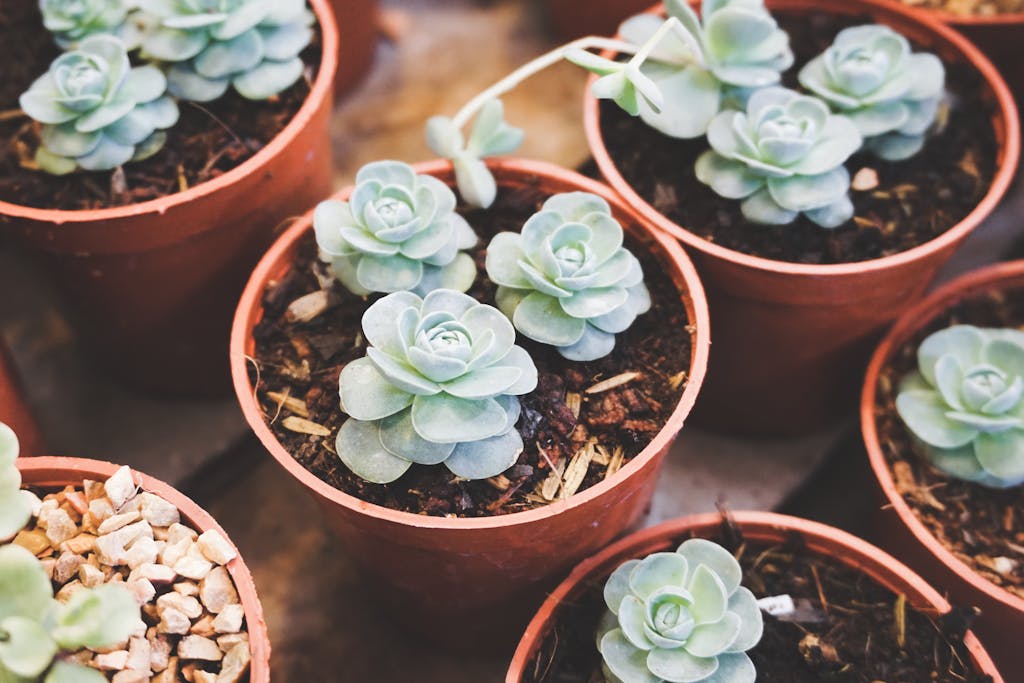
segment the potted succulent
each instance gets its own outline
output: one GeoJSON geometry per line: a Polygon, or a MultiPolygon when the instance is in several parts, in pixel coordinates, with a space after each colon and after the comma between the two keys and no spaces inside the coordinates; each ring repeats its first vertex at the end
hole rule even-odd
{"type": "Polygon", "coordinates": [[[224,683],[268,681],[270,648],[261,608],[249,571],[216,522],[193,502],[165,484],[122,467],[99,461],[47,456],[16,459],[19,442],[11,429],[0,423],[0,587],[17,593],[0,601],[0,659],[0,673],[18,681],[72,682],[133,681],[224,683]]]}
{"type": "Polygon", "coordinates": [[[379,5],[378,0],[331,0],[331,5],[338,24],[339,45],[338,66],[334,87],[335,98],[341,97],[357,85],[366,75],[372,64],[378,43],[378,17],[379,5]]]}
{"type": "Polygon", "coordinates": [[[8,72],[0,104],[5,155],[0,164],[0,228],[40,256],[80,317],[83,338],[117,374],[137,384],[170,390],[223,390],[227,384],[221,345],[227,334],[227,315],[248,270],[282,221],[307,209],[331,187],[331,164],[327,130],[338,45],[336,27],[326,0],[259,3],[253,0],[219,5],[224,11],[207,13],[207,4],[182,0],[134,3],[120,0],[18,2],[5,22],[8,72]]]}
{"type": "Polygon", "coordinates": [[[1024,500],[1024,464],[1020,456],[1019,396],[1022,373],[1014,358],[1024,356],[1021,332],[1020,295],[1024,277],[1024,263],[1018,261],[978,270],[945,285],[900,318],[875,352],[864,383],[861,406],[862,431],[881,502],[876,521],[880,537],[928,579],[945,588],[957,603],[981,608],[976,628],[1004,672],[1024,662],[1014,635],[1024,628],[1024,554],[1020,546],[1021,511],[1024,500]]]}
{"type": "Polygon", "coordinates": [[[966,235],[992,211],[1009,186],[1019,158],[1019,125],[1013,99],[998,72],[967,40],[938,22],[888,2],[869,0],[827,5],[807,0],[756,2],[704,1],[702,18],[683,0],[672,0],[622,24],[619,40],[642,49],[644,59],[613,60],[622,51],[574,55],[573,60],[596,73],[585,106],[584,122],[592,151],[603,176],[645,219],[685,244],[705,282],[715,322],[715,360],[696,415],[710,425],[748,431],[796,433],[819,427],[845,407],[872,337],[923,293],[935,273],[966,235]]]}
{"type": "MultiPolygon", "coordinates": [[[[682,425],[699,389],[708,352],[707,315],[699,282],[679,245],[641,225],[607,187],[548,164],[511,159],[483,162],[463,157],[457,164],[380,162],[363,167],[355,185],[291,226],[258,265],[240,302],[232,335],[232,365],[237,393],[247,420],[272,456],[316,498],[327,519],[398,620],[451,647],[488,647],[523,624],[554,577],[634,524],[646,513],[661,461],[682,425]],[[472,631],[436,628],[446,621],[474,624],[472,631]],[[641,322],[658,317],[658,330],[641,322]],[[456,175],[464,201],[457,205],[456,175]]],[[[517,135],[501,121],[499,104],[485,107],[468,145],[492,151],[517,135]]]]}
{"type": "Polygon", "coordinates": [[[832,679],[968,681],[1000,683],[1004,680],[962,618],[933,588],[890,556],[845,532],[817,523],[770,513],[743,512],[727,516],[708,514],[679,519],[630,535],[580,564],[547,599],[520,640],[505,683],[549,683],[574,680],[644,683],[679,681],[715,683],[752,683],[756,680],[819,681],[832,679]]]}

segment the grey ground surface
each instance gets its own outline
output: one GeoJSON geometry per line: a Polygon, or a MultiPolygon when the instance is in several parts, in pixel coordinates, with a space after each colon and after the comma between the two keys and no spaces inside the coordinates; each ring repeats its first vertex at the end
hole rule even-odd
{"type": "MultiPolygon", "coordinates": [[[[402,635],[364,595],[350,558],[322,527],[316,510],[294,481],[284,475],[250,436],[233,399],[171,400],[142,396],[101,376],[78,352],[74,337],[50,288],[15,255],[0,245],[0,328],[28,382],[28,393],[53,452],[120,461],[178,485],[198,498],[226,527],[253,570],[264,603],[274,645],[275,681],[485,683],[503,678],[507,657],[473,659],[447,656],[402,635]]],[[[361,164],[381,157],[415,161],[431,156],[422,141],[422,124],[430,114],[451,114],[470,97],[523,62],[553,46],[537,8],[517,0],[476,3],[465,0],[387,0],[393,25],[406,27],[397,42],[381,44],[376,67],[361,88],[338,107],[333,126],[338,188],[349,182],[361,164]]],[[[687,427],[668,458],[649,522],[653,523],[686,513],[712,510],[721,501],[733,508],[785,508],[856,528],[860,500],[850,494],[857,449],[852,415],[845,421],[799,439],[758,439],[721,436],[687,427]],[[800,492],[800,485],[813,475],[814,485],[800,492]]],[[[536,77],[506,99],[508,118],[529,132],[522,155],[575,167],[588,157],[579,117],[585,76],[573,67],[562,65],[536,77]]],[[[1009,252],[1019,232],[1017,218],[1024,205],[1019,182],[1010,200],[972,238],[945,272],[944,277],[990,262],[1009,252]]]]}

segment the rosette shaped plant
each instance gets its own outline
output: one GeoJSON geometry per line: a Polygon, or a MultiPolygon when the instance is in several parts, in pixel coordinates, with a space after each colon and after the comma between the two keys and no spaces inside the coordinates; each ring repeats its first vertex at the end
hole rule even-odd
{"type": "Polygon", "coordinates": [[[127,641],[132,633],[145,626],[140,617],[140,610],[131,592],[122,584],[110,584],[78,590],[63,604],[54,600],[50,581],[40,563],[29,551],[18,545],[0,546],[0,680],[8,682],[44,681],[48,683],[106,683],[107,677],[99,671],[63,658],[61,654],[88,648],[96,650],[127,641]]]}
{"type": "Polygon", "coordinates": [[[166,142],[166,129],[177,123],[179,112],[174,100],[166,95],[167,82],[162,72],[154,66],[131,67],[125,45],[113,36],[97,35],[82,40],[77,49],[63,54],[52,63],[48,72],[34,82],[20,98],[20,105],[27,115],[42,124],[36,161],[43,170],[53,174],[68,174],[79,168],[87,170],[109,170],[128,162],[142,160],[158,152],[166,142]]]}
{"type": "MultiPolygon", "coordinates": [[[[661,40],[641,68],[642,73],[651,79],[661,94],[661,100],[655,108],[649,98],[638,98],[639,114],[646,123],[667,135],[678,138],[695,138],[704,134],[713,117],[720,111],[724,99],[736,94],[732,91],[770,86],[781,82],[780,74],[794,64],[794,57],[789,45],[789,38],[764,6],[763,0],[704,0],[700,20],[685,0],[666,0],[665,7],[669,16],[677,19],[694,40],[685,42],[680,36],[670,33],[661,40]],[[701,60],[694,53],[693,44],[699,45],[703,53],[701,60]]],[[[641,14],[626,21],[620,28],[621,38],[635,45],[642,45],[658,32],[663,20],[652,14],[641,14]]]]}
{"type": "Polygon", "coordinates": [[[299,55],[311,40],[314,17],[307,9],[305,0],[136,0],[141,10],[152,17],[155,28],[142,37],[142,57],[169,63],[168,78],[171,93],[180,98],[201,102],[213,100],[223,95],[230,86],[248,100],[265,100],[285,90],[301,78],[305,66],[299,55]]]}
{"type": "Polygon", "coordinates": [[[32,509],[31,499],[21,490],[21,475],[15,464],[19,451],[19,444],[16,434],[6,425],[0,422],[0,543],[15,536],[29,521],[32,509]]]}
{"type": "Polygon", "coordinates": [[[40,0],[39,3],[44,25],[54,36],[57,43],[65,49],[72,47],[78,41],[91,35],[100,34],[120,35],[127,16],[127,7],[124,0],[40,0]]]}
{"type": "Polygon", "coordinates": [[[369,163],[357,172],[355,189],[347,202],[328,200],[319,204],[314,213],[314,228],[322,259],[331,263],[336,277],[350,292],[362,296],[375,292],[411,291],[424,295],[436,289],[468,290],[476,277],[476,266],[471,256],[463,251],[477,245],[478,238],[466,221],[455,211],[457,200],[451,188],[430,175],[418,175],[409,164],[393,161],[369,163]]]}
{"type": "Polygon", "coordinates": [[[377,301],[367,309],[361,322],[368,345],[367,356],[345,365],[339,380],[342,410],[350,416],[339,431],[336,444],[339,457],[354,473],[371,482],[387,483],[398,479],[414,462],[423,465],[444,464],[457,476],[473,480],[496,476],[513,465],[525,446],[515,426],[521,410],[518,396],[535,390],[538,372],[527,351],[515,345],[515,330],[499,311],[454,290],[436,290],[422,299],[411,292],[396,292],[377,301]]]}
{"type": "Polygon", "coordinates": [[[742,200],[742,212],[749,221],[766,224],[789,224],[802,213],[822,227],[834,228],[848,221],[853,215],[853,207],[849,198],[850,176],[843,164],[862,145],[862,138],[853,123],[846,117],[832,114],[822,100],[779,87],[761,89],[751,96],[746,112],[726,111],[715,117],[708,130],[708,140],[712,148],[696,161],[696,177],[723,197],[742,200]]]}
{"type": "Polygon", "coordinates": [[[798,75],[801,84],[851,119],[866,139],[866,146],[885,160],[902,160],[913,156],[923,147],[926,133],[934,122],[944,93],[945,71],[942,62],[934,54],[922,53],[912,54],[908,40],[885,25],[866,25],[846,29],[840,32],[832,45],[822,54],[807,64],[798,75]]]}
{"type": "Polygon", "coordinates": [[[753,664],[745,652],[759,643],[763,630],[763,619],[753,594],[741,585],[742,569],[731,554],[719,545],[703,539],[691,539],[682,544],[675,553],[655,553],[641,560],[628,560],[610,576],[603,590],[608,609],[597,636],[606,676],[611,683],[754,683],[756,676],[753,664]]]}
{"type": "Polygon", "coordinates": [[[541,211],[530,218],[520,234],[507,232],[496,235],[487,249],[486,266],[489,278],[498,286],[496,297],[499,308],[510,318],[519,332],[538,342],[554,346],[569,360],[586,361],[603,357],[613,350],[616,334],[628,330],[638,315],[649,311],[651,302],[639,261],[623,245],[623,232],[604,199],[590,193],[572,192],[553,196],[546,201],[541,211]]]}
{"type": "Polygon", "coordinates": [[[955,477],[996,488],[1007,488],[1024,483],[1024,332],[1011,329],[982,329],[965,325],[957,325],[935,333],[926,338],[917,350],[918,369],[903,380],[896,402],[897,411],[908,428],[920,441],[929,460],[939,469],[955,477]]]}

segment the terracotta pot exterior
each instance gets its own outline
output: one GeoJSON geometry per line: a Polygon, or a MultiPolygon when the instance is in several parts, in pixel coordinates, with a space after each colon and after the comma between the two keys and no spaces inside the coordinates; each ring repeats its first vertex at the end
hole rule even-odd
{"type": "MultiPolygon", "coordinates": [[[[114,474],[120,466],[108,462],[77,458],[44,456],[18,458],[16,462],[22,475],[23,485],[60,489],[67,485],[81,486],[84,479],[105,480],[114,474]]],[[[240,555],[226,565],[237,589],[244,611],[250,642],[251,666],[248,681],[252,683],[269,683],[271,647],[262,609],[251,574],[240,555]]],[[[229,536],[210,515],[187,497],[163,482],[133,470],[133,477],[143,490],[157,495],[176,506],[186,522],[200,533],[210,529],[218,531],[230,543],[229,536]]]]}
{"type": "Polygon", "coordinates": [[[231,314],[249,272],[285,221],[306,211],[332,188],[331,148],[328,129],[337,59],[338,36],[326,0],[310,0],[320,19],[323,37],[323,59],[313,89],[298,113],[283,131],[253,158],[222,176],[181,193],[131,206],[85,211],[44,210],[0,202],[0,227],[38,254],[69,302],[68,308],[79,318],[81,338],[113,373],[136,385],[173,392],[227,392],[230,387],[226,356],[231,314]]]}
{"type": "Polygon", "coordinates": [[[339,33],[339,47],[338,66],[334,87],[335,98],[339,98],[360,83],[373,63],[378,41],[378,0],[330,0],[339,33]]]}
{"type": "MultiPolygon", "coordinates": [[[[639,522],[647,512],[662,460],[683,424],[702,382],[709,346],[707,311],[702,290],[691,263],[677,243],[646,228],[604,185],[548,164],[518,160],[496,160],[490,164],[501,188],[517,187],[538,178],[542,187],[551,192],[582,190],[605,196],[628,233],[653,250],[682,293],[689,318],[696,327],[688,386],[673,414],[651,444],[613,478],[563,501],[536,510],[484,519],[450,519],[410,514],[376,506],[346,494],[321,481],[292,458],[266,425],[247,373],[246,358],[255,349],[251,331],[262,315],[261,301],[267,282],[282,277],[291,267],[297,242],[311,230],[311,213],[289,229],[258,265],[240,302],[232,335],[232,366],[236,390],[248,422],[273,457],[309,490],[320,506],[328,523],[365,571],[368,583],[387,601],[397,607],[389,613],[423,635],[446,646],[472,651],[502,646],[525,624],[545,589],[574,564],[639,522]]],[[[451,184],[453,176],[449,162],[436,161],[416,166],[419,173],[429,173],[451,184]]],[[[337,195],[345,198],[351,188],[337,195]]]]}
{"type": "Polygon", "coordinates": [[[569,39],[590,35],[608,36],[616,33],[621,22],[629,17],[645,10],[650,4],[650,0],[548,0],[548,13],[552,26],[559,37],[569,39]]]}
{"type": "Polygon", "coordinates": [[[981,269],[966,275],[942,287],[901,317],[873,354],[863,386],[860,411],[862,435],[877,486],[874,493],[879,502],[873,523],[880,542],[934,584],[947,590],[951,601],[959,605],[979,607],[982,611],[975,629],[1003,671],[1024,671],[1024,657],[1020,637],[1024,630],[1024,600],[988,581],[955,556],[931,534],[898,492],[879,442],[875,417],[876,392],[879,376],[891,357],[920,329],[959,301],[988,292],[1024,287],[1024,260],[981,269]]]}
{"type": "MultiPolygon", "coordinates": [[[[747,540],[782,544],[795,532],[801,534],[812,554],[833,559],[866,575],[894,593],[906,595],[909,602],[916,609],[941,614],[949,611],[950,606],[937,591],[894,558],[862,540],[838,529],[814,522],[772,513],[754,512],[739,512],[731,515],[747,540]]],[[[678,538],[686,534],[704,538],[715,537],[721,529],[721,517],[717,514],[704,514],[677,519],[629,536],[578,565],[546,600],[527,628],[514,655],[505,683],[521,683],[526,669],[554,624],[556,613],[561,605],[580,596],[587,582],[609,574],[626,560],[643,557],[654,552],[676,550],[678,538]]],[[[991,676],[994,683],[1005,683],[989,656],[973,634],[969,633],[965,641],[976,669],[991,676]]]]}
{"type": "MultiPolygon", "coordinates": [[[[966,236],[990,214],[1008,189],[1016,170],[1020,149],[1020,132],[1016,106],[1005,83],[988,60],[963,37],[929,17],[922,18],[884,0],[852,0],[828,5],[831,12],[872,16],[940,54],[943,58],[973,62],[990,86],[987,98],[998,107],[993,123],[1000,146],[997,174],[988,193],[969,216],[942,236],[908,251],[867,262],[837,265],[802,265],[749,256],[708,242],[663,216],[633,190],[610,159],[600,131],[598,102],[587,92],[585,103],[585,125],[591,149],[604,177],[644,219],[683,242],[702,276],[713,317],[715,345],[708,378],[693,418],[699,422],[733,431],[796,435],[820,427],[854,406],[855,389],[872,345],[880,331],[923,294],[942,264],[951,257],[966,236]]],[[[774,11],[821,11],[821,0],[769,0],[768,5],[774,11]]]]}
{"type": "Polygon", "coordinates": [[[40,455],[46,452],[41,433],[23,394],[21,381],[8,351],[0,338],[0,421],[11,427],[18,436],[22,453],[26,455],[40,455]]]}

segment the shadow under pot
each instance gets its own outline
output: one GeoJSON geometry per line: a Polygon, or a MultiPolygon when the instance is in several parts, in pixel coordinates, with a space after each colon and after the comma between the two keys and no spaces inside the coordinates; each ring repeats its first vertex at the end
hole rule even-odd
{"type": "MultiPolygon", "coordinates": [[[[46,532],[36,526],[42,521],[34,516],[12,542],[27,548],[51,566],[58,596],[64,586],[102,579],[104,566],[119,572],[142,605],[152,663],[158,662],[154,680],[173,681],[196,668],[223,675],[223,680],[269,683],[271,647],[261,605],[250,572],[221,526],[205,511],[186,496],[159,480],[108,462],[78,458],[45,456],[16,458],[23,486],[41,498],[53,497],[62,507],[44,501],[40,516],[54,514],[73,527],[48,522],[46,532]],[[132,571],[117,549],[119,532],[141,547],[141,538],[183,539],[189,548],[172,568],[164,563],[168,555],[151,546],[157,559],[132,571]],[[135,521],[128,525],[112,523],[112,530],[98,528],[102,522],[113,517],[115,512],[132,510],[135,521]],[[66,558],[83,565],[99,566],[95,572],[69,571],[66,558]],[[186,605],[190,614],[162,615],[170,604],[186,605]],[[165,603],[158,598],[174,592],[181,596],[165,603]],[[56,550],[50,545],[60,536],[68,536],[56,550]],[[155,654],[168,646],[166,661],[155,654]],[[103,563],[98,562],[100,552],[108,552],[103,563]],[[106,540],[101,551],[97,538],[106,540]]],[[[106,662],[113,667],[118,660],[116,651],[106,662]]]]}
{"type": "Polygon", "coordinates": [[[887,162],[860,151],[845,163],[852,180],[853,219],[834,229],[824,229],[802,214],[790,225],[768,226],[747,221],[738,200],[721,197],[696,177],[695,160],[709,148],[706,138],[671,138],[587,91],[584,118],[590,148],[605,179],[646,221],[684,243],[706,287],[716,340],[707,380],[693,418],[712,428],[767,434],[807,433],[854,408],[853,396],[871,347],[882,329],[922,295],[938,270],[971,231],[989,216],[1006,192],[1016,170],[1020,144],[1019,123],[1013,98],[997,70],[969,41],[939,22],[886,1],[868,0],[824,4],[810,0],[768,0],[767,8],[789,36],[796,63],[785,75],[793,75],[828,47],[842,28],[869,23],[885,24],[906,37],[914,50],[935,53],[946,66],[946,87],[953,95],[947,123],[940,124],[917,155],[902,162],[887,162]]]}
{"type": "MultiPolygon", "coordinates": [[[[525,623],[548,589],[574,564],[641,522],[648,510],[661,463],[683,425],[702,382],[709,346],[707,313],[702,290],[691,263],[677,242],[647,228],[607,187],[562,168],[538,162],[510,159],[490,162],[499,189],[495,204],[486,211],[457,207],[480,239],[469,253],[478,264],[476,280],[468,293],[478,302],[494,305],[494,286],[484,275],[484,247],[498,231],[517,232],[550,196],[571,192],[591,193],[606,202],[623,231],[626,246],[641,263],[653,308],[617,337],[614,351],[594,362],[567,361],[553,348],[516,336],[539,370],[537,389],[518,397],[522,411],[515,425],[524,446],[515,464],[501,475],[472,481],[453,476],[446,465],[413,465],[392,484],[371,484],[352,473],[335,452],[337,434],[347,421],[339,406],[339,372],[367,352],[359,322],[371,301],[348,293],[318,266],[311,214],[294,224],[259,263],[240,302],[232,337],[232,364],[238,397],[248,422],[269,452],[315,498],[328,522],[395,619],[424,637],[457,650],[499,652],[525,623]],[[328,302],[313,319],[303,313],[311,295],[328,302]],[[439,628],[438,624],[472,624],[472,628],[439,628]]],[[[449,162],[435,161],[411,167],[453,187],[454,175],[449,162]]],[[[351,188],[335,196],[347,200],[351,188]]]]}
{"type": "MultiPolygon", "coordinates": [[[[166,146],[152,158],[127,164],[114,171],[80,171],[58,177],[24,167],[17,155],[39,145],[35,126],[24,118],[0,121],[0,138],[8,152],[0,164],[5,176],[0,183],[0,233],[9,235],[35,257],[63,294],[81,340],[108,371],[129,384],[166,393],[224,394],[231,390],[226,355],[232,309],[252,267],[271,242],[283,222],[307,210],[333,187],[328,125],[332,104],[332,86],[338,65],[338,34],[326,0],[309,0],[318,21],[311,44],[302,52],[306,75],[270,101],[248,101],[230,89],[218,99],[203,104],[179,101],[179,122],[169,130],[166,146]]],[[[34,36],[31,40],[4,41],[13,50],[33,45],[33,51],[10,62],[27,64],[11,76],[25,81],[4,91],[17,98],[59,53],[34,4],[24,2],[5,27],[34,36]]],[[[0,110],[17,109],[17,100],[0,103],[0,110]]]]}
{"type": "Polygon", "coordinates": [[[338,67],[334,87],[334,95],[337,100],[352,90],[365,78],[373,63],[378,43],[378,19],[379,5],[378,0],[331,0],[331,6],[338,29],[339,42],[338,67]]]}
{"type": "MultiPolygon", "coordinates": [[[[667,555],[678,553],[688,558],[685,576],[675,576],[654,594],[678,592],[674,582],[683,581],[696,611],[701,599],[694,584],[703,568],[717,571],[724,563],[713,563],[714,554],[696,552],[694,539],[706,539],[723,547],[715,551],[736,557],[730,579],[751,592],[761,607],[763,631],[759,642],[745,652],[756,669],[757,680],[817,683],[837,675],[855,680],[925,680],[941,682],[1004,683],[985,650],[966,626],[951,627],[957,622],[948,602],[921,578],[887,554],[850,534],[826,525],[772,513],[739,512],[727,517],[709,513],[677,519],[626,537],[578,565],[549,596],[524,632],[507,674],[506,683],[555,683],[571,681],[605,681],[596,636],[624,622],[622,608],[611,620],[604,589],[609,577],[624,563],[661,553],[656,559],[666,566],[667,555]]],[[[737,667],[727,662],[743,655],[718,655],[716,670],[704,676],[690,671],[689,680],[753,681],[752,670],[740,675],[737,667]]],[[[654,665],[651,654],[641,653],[636,663],[643,668],[654,665]]],[[[757,616],[741,610],[733,612],[744,622],[756,621],[757,616]]],[[[698,669],[710,669],[702,658],[689,658],[698,669]]],[[[681,649],[698,645],[685,638],[681,649]]],[[[643,565],[634,565],[630,582],[643,565]]]]}
{"type": "MultiPolygon", "coordinates": [[[[876,350],[863,385],[861,401],[861,431],[877,486],[874,492],[879,503],[874,523],[879,540],[933,584],[944,587],[954,603],[981,609],[975,629],[1003,671],[1018,671],[1024,664],[1018,635],[1024,630],[1024,553],[1021,542],[1024,531],[1024,486],[993,487],[952,476],[934,466],[936,451],[915,436],[897,408],[897,398],[910,387],[906,384],[931,353],[918,354],[924,340],[954,325],[967,325],[986,330],[1024,327],[1024,261],[1016,261],[975,271],[943,286],[900,318],[876,350]]],[[[1002,436],[1013,437],[1020,428],[1016,427],[1002,436]]],[[[953,455],[963,462],[964,455],[953,455]]]]}

